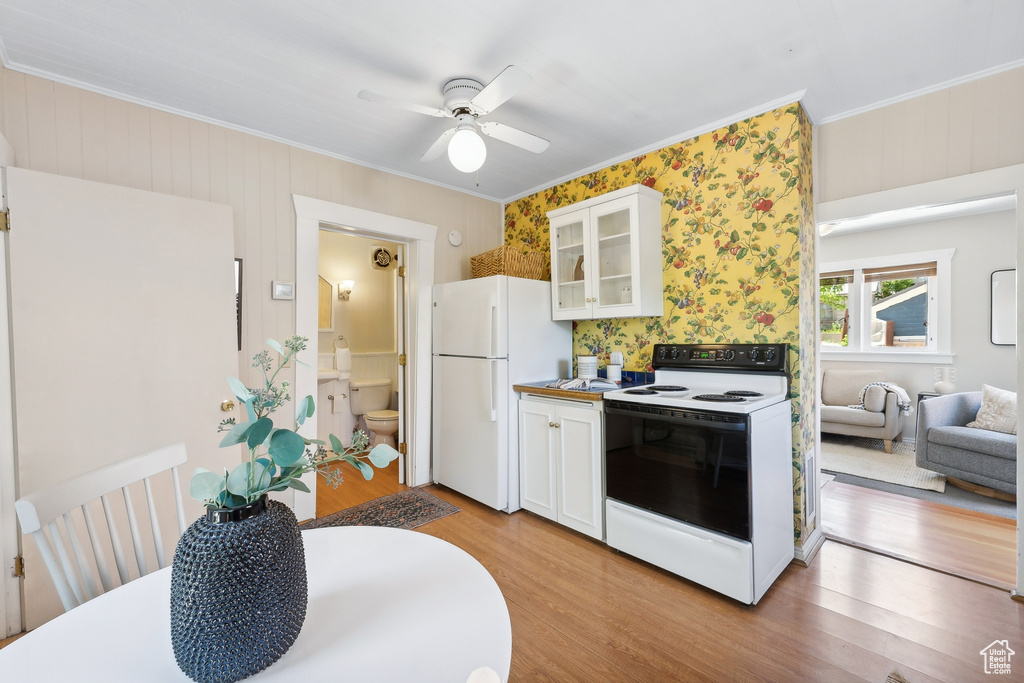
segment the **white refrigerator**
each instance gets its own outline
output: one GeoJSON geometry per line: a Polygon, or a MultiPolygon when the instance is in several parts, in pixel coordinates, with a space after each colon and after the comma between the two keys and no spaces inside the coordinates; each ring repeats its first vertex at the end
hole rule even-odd
{"type": "Polygon", "coordinates": [[[433,440],[433,480],[500,511],[513,512],[520,508],[517,398],[511,387],[515,384],[569,377],[572,346],[570,321],[551,321],[550,282],[501,275],[438,285],[433,286],[433,440]]]}

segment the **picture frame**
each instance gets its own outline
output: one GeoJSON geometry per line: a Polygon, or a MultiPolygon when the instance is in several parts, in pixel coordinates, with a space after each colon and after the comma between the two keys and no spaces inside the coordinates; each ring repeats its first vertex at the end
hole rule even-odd
{"type": "Polygon", "coordinates": [[[272,281],[272,299],[279,300],[294,300],[295,296],[294,291],[294,282],[272,281]]]}
{"type": "Polygon", "coordinates": [[[237,350],[242,351],[242,286],[243,260],[240,258],[235,258],[235,285],[236,309],[237,350]]]}
{"type": "Polygon", "coordinates": [[[990,309],[990,341],[992,345],[1011,346],[1016,344],[1016,269],[1003,269],[991,272],[990,281],[991,304],[990,309]]]}

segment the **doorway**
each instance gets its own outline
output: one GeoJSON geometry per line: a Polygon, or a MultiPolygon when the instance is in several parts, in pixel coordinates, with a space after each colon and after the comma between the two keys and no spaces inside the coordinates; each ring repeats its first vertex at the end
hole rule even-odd
{"type": "MultiPolygon", "coordinates": [[[[320,229],[325,228],[376,239],[382,239],[405,245],[407,276],[402,282],[407,305],[401,317],[406,341],[406,390],[403,406],[407,452],[404,465],[405,482],[414,487],[430,482],[431,366],[431,290],[434,280],[434,241],[438,230],[435,226],[308,197],[293,195],[296,214],[296,249],[295,332],[310,339],[318,338],[318,259],[320,229]]],[[[303,479],[311,492],[294,494],[294,509],[298,519],[310,519],[316,516],[316,477],[310,476],[303,479]]],[[[295,370],[295,396],[315,395],[317,384],[316,368],[298,365],[295,370]]],[[[299,432],[308,438],[317,438],[317,414],[306,421],[299,432]]]]}
{"type": "MultiPolygon", "coordinates": [[[[910,354],[879,341],[868,348],[862,334],[859,348],[833,341],[831,352],[817,339],[820,379],[822,368],[864,366],[884,371],[886,378],[906,388],[915,411],[904,423],[904,446],[913,459],[917,402],[933,390],[935,366],[957,367],[956,391],[979,391],[983,383],[1015,390],[1020,384],[1021,369],[1014,350],[989,345],[989,271],[997,266],[1011,268],[1020,260],[1021,243],[1017,239],[1024,221],[1020,206],[1012,201],[1024,188],[1024,165],[820,204],[816,210],[819,225],[829,225],[819,236],[815,257],[822,271],[830,261],[864,261],[870,256],[905,254],[941,245],[955,248],[950,275],[946,282],[948,313],[929,318],[929,324],[948,331],[945,348],[939,346],[934,353],[910,354]],[[1011,200],[1008,207],[947,215],[941,218],[910,215],[903,207],[942,207],[949,209],[970,203],[972,199],[1003,196],[1011,200]],[[843,235],[835,228],[845,218],[858,218],[869,232],[843,235]],[[999,233],[994,242],[1016,248],[987,249],[986,235],[999,233]],[[872,253],[863,252],[872,243],[878,248],[872,253]]],[[[1020,535],[1013,522],[997,518],[996,529],[969,517],[963,510],[904,496],[892,496],[867,487],[828,484],[814,493],[821,496],[819,526],[829,536],[916,563],[1004,587],[1020,586],[1020,569],[1015,566],[1015,551],[1020,535]],[[970,573],[970,563],[990,559],[997,565],[998,582],[970,573]]],[[[814,465],[826,470],[820,435],[814,465]]],[[[842,338],[843,325],[837,325],[837,338],[842,338]]],[[[864,331],[866,320],[857,318],[864,331]]],[[[1018,279],[1018,320],[1020,303],[1018,279]]]]}
{"type": "MultiPolygon", "coordinates": [[[[346,446],[351,443],[354,430],[361,430],[374,443],[382,441],[396,448],[404,443],[404,372],[399,359],[405,348],[402,321],[405,294],[399,269],[405,262],[405,245],[383,239],[366,237],[323,225],[319,232],[318,271],[320,282],[317,341],[318,375],[316,402],[318,407],[317,438],[325,442],[334,433],[346,446]],[[374,419],[367,423],[366,411],[374,413],[374,419]],[[337,378],[319,368],[336,370],[337,378]]],[[[347,463],[336,464],[344,478],[344,485],[335,488],[322,486],[317,490],[316,515],[320,517],[404,488],[405,471],[399,459],[386,469],[375,470],[373,480],[367,481],[347,463]]]]}

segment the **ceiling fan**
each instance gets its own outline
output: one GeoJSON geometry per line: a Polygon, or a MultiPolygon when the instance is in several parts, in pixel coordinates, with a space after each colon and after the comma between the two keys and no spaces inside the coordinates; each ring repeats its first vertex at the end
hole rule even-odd
{"type": "Polygon", "coordinates": [[[511,64],[486,86],[470,78],[455,78],[446,82],[442,89],[444,100],[443,108],[436,108],[407,102],[365,90],[358,92],[358,98],[440,118],[455,118],[456,126],[445,131],[421,157],[421,161],[431,161],[437,158],[447,149],[449,158],[455,168],[466,173],[478,170],[486,158],[486,146],[477,133],[477,128],[485,135],[535,153],[540,153],[548,149],[550,141],[495,121],[478,122],[477,118],[488,114],[532,82],[532,78],[523,70],[511,64]]]}

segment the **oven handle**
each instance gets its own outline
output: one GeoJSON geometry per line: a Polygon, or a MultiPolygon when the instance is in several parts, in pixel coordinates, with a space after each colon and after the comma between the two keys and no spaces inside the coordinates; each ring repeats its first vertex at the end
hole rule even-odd
{"type": "Polygon", "coordinates": [[[691,411],[686,412],[693,416],[684,417],[677,415],[617,409],[606,404],[605,409],[606,414],[621,415],[631,417],[646,418],[681,425],[697,426],[718,431],[743,432],[747,430],[746,421],[734,422],[726,422],[703,418],[691,411]]]}

